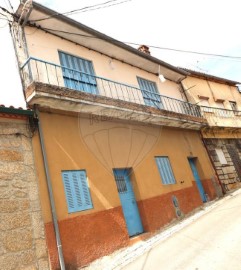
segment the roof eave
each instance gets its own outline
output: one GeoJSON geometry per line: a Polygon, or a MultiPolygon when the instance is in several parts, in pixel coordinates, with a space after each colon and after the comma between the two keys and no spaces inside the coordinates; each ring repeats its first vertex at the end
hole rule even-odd
{"type": "Polygon", "coordinates": [[[199,78],[207,79],[211,79],[210,80],[226,84],[233,86],[236,86],[241,84],[241,82],[239,82],[223,78],[208,74],[204,73],[202,73],[195,71],[184,68],[184,70],[187,72],[187,76],[191,76],[199,78]]]}
{"type": "MultiPolygon", "coordinates": [[[[52,16],[58,14],[58,20],[60,20],[74,27],[79,28],[86,32],[90,34],[106,41],[114,45],[130,52],[138,56],[139,57],[146,59],[154,63],[164,67],[173,71],[181,75],[182,75],[180,81],[184,79],[188,74],[189,73],[176,67],[150,55],[144,53],[139,51],[136,49],[124,43],[104,34],[89,27],[83,24],[63,15],[56,12],[40,4],[33,1],[33,8],[39,11],[44,13],[48,16],[52,16]]],[[[20,5],[16,12],[16,15],[20,16],[21,10],[22,10],[21,5],[20,5]]]]}

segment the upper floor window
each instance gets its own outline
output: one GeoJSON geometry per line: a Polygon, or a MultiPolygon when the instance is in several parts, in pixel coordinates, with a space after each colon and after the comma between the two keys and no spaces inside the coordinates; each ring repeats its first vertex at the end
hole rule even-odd
{"type": "Polygon", "coordinates": [[[229,102],[232,110],[235,111],[237,110],[237,106],[236,102],[233,102],[231,101],[229,102]]]}
{"type": "Polygon", "coordinates": [[[209,97],[202,96],[198,96],[200,101],[198,103],[199,106],[203,106],[202,110],[205,112],[212,112],[211,108],[210,107],[209,101],[209,97]]]}
{"type": "Polygon", "coordinates": [[[60,63],[61,63],[64,81],[66,87],[76,90],[78,90],[94,94],[97,94],[97,84],[94,72],[93,65],[91,61],[74,56],[61,52],[59,52],[60,63]]]}
{"type": "Polygon", "coordinates": [[[217,148],[215,148],[216,153],[221,164],[224,165],[228,164],[228,163],[222,150],[223,149],[217,148]]]}
{"type": "Polygon", "coordinates": [[[217,108],[224,109],[225,109],[224,102],[225,101],[216,101],[216,104],[217,108]]]}
{"type": "Polygon", "coordinates": [[[154,107],[163,108],[162,102],[161,101],[161,97],[159,93],[155,82],[151,81],[138,77],[137,78],[140,89],[141,89],[144,101],[146,105],[154,107]]]}
{"type": "Polygon", "coordinates": [[[171,184],[175,184],[176,182],[172,169],[170,162],[168,157],[163,157],[163,156],[161,157],[155,157],[156,163],[158,167],[159,172],[162,180],[162,182],[164,185],[171,184]]]}
{"type": "Polygon", "coordinates": [[[216,109],[216,115],[219,117],[223,117],[228,118],[234,116],[232,115],[231,115],[229,110],[225,109],[224,102],[224,100],[218,100],[217,102],[216,100],[216,105],[218,109],[216,109]]]}

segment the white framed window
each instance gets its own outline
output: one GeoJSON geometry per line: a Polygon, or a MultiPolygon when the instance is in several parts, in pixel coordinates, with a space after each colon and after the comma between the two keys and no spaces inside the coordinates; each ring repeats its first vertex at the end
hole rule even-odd
{"type": "Polygon", "coordinates": [[[233,111],[237,111],[237,106],[236,102],[230,101],[229,101],[231,108],[233,111]]]}
{"type": "Polygon", "coordinates": [[[228,163],[222,150],[223,149],[217,148],[215,150],[221,164],[223,165],[227,165],[228,163]]]}
{"type": "Polygon", "coordinates": [[[202,111],[205,112],[212,112],[212,108],[210,106],[208,98],[209,100],[208,96],[207,98],[203,98],[199,96],[200,101],[199,101],[198,105],[201,106],[202,106],[202,111]]]}
{"type": "Polygon", "coordinates": [[[222,101],[216,101],[216,104],[217,108],[224,109],[225,109],[224,102],[222,101]]]}

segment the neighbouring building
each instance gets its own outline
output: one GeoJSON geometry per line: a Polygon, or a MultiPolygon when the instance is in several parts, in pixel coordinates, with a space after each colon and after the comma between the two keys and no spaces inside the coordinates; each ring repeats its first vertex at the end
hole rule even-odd
{"type": "Polygon", "coordinates": [[[33,122],[33,112],[25,109],[0,106],[0,266],[1,270],[32,269],[45,270],[49,269],[48,257],[47,252],[44,225],[39,197],[39,186],[36,175],[33,155],[31,138],[35,131],[35,126],[33,122]]]}
{"type": "Polygon", "coordinates": [[[220,191],[218,180],[200,136],[200,129],[207,126],[207,120],[202,116],[199,106],[187,102],[180,83],[188,73],[151,56],[147,46],[142,47],[142,51],[137,50],[69,18],[55,12],[35,2],[30,6],[28,1],[26,5],[21,4],[15,15],[15,21],[12,26],[12,33],[19,62],[25,95],[28,106],[33,109],[38,120],[39,130],[33,137],[33,148],[39,184],[40,197],[51,269],[57,269],[63,258],[68,268],[81,267],[100,257],[131,244],[134,236],[145,237],[148,233],[152,233],[174,219],[190,212],[208,200],[214,199],[220,191]]]}
{"type": "Polygon", "coordinates": [[[190,70],[185,70],[190,73],[182,82],[183,88],[190,102],[200,105],[203,116],[207,119],[208,126],[202,127],[201,131],[203,139],[213,163],[219,178],[225,191],[231,190],[241,186],[241,114],[241,95],[237,85],[241,83],[234,81],[206,74],[190,70]]]}

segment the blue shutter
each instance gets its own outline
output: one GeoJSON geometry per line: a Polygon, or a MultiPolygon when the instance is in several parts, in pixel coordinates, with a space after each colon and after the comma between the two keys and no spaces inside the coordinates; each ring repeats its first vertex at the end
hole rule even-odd
{"type": "Polygon", "coordinates": [[[87,60],[77,57],[61,52],[59,52],[60,62],[62,66],[63,75],[65,84],[66,87],[94,94],[97,94],[97,84],[94,72],[93,66],[91,61],[87,60]]]}
{"type": "Polygon", "coordinates": [[[175,184],[176,182],[171,166],[170,162],[168,157],[157,157],[155,158],[158,168],[162,181],[162,182],[164,185],[171,184],[175,184]]]}
{"type": "Polygon", "coordinates": [[[139,77],[137,77],[140,89],[141,89],[145,104],[149,106],[151,106],[161,108],[163,107],[160,95],[157,89],[156,83],[148,80],[143,79],[139,77]]]}
{"type": "Polygon", "coordinates": [[[62,174],[62,178],[63,180],[66,197],[68,208],[68,212],[71,213],[79,211],[81,211],[93,208],[93,206],[88,186],[87,182],[86,173],[84,170],[79,171],[75,170],[77,171],[63,171],[62,174]]]}

